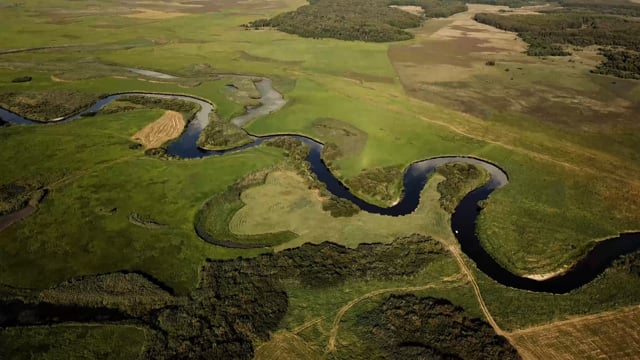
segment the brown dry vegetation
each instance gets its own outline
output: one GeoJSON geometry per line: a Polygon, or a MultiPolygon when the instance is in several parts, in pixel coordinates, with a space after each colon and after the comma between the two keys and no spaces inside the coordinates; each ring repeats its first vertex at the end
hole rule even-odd
{"type": "Polygon", "coordinates": [[[132,139],[138,142],[147,148],[157,148],[166,142],[179,136],[182,132],[186,124],[183,117],[180,113],[173,111],[166,111],[159,119],[149,124],[132,136],[132,139]]]}
{"type": "Polygon", "coordinates": [[[568,320],[514,332],[509,335],[510,339],[525,359],[636,359],[640,358],[640,336],[638,332],[640,325],[640,306],[568,320]]]}
{"type": "MultiPolygon", "coordinates": [[[[595,134],[611,128],[612,122],[615,127],[633,127],[638,113],[637,103],[631,94],[637,83],[630,81],[612,79],[588,73],[602,59],[594,47],[574,50],[571,57],[550,58],[546,59],[530,57],[524,54],[528,45],[513,33],[500,30],[474,21],[473,15],[483,12],[497,12],[504,7],[481,5],[469,5],[469,11],[445,19],[431,20],[416,35],[417,42],[411,44],[392,46],[389,51],[389,56],[407,92],[417,98],[446,105],[482,118],[493,118],[499,113],[522,114],[542,123],[588,131],[595,134]],[[497,66],[485,66],[486,61],[494,61],[497,66]]],[[[515,13],[531,13],[532,8],[511,10],[515,13]]]]}
{"type": "Polygon", "coordinates": [[[405,5],[406,6],[398,5],[391,5],[390,7],[399,9],[400,10],[410,13],[414,15],[420,16],[424,14],[424,10],[423,8],[419,6],[405,5]]]}
{"type": "Polygon", "coordinates": [[[320,353],[319,349],[315,348],[311,345],[307,343],[300,337],[292,333],[279,333],[271,336],[270,340],[257,348],[255,353],[254,360],[276,360],[274,359],[288,360],[309,359],[307,360],[321,359],[320,353]]]}
{"type": "Polygon", "coordinates": [[[167,19],[187,15],[186,13],[179,12],[163,11],[159,11],[150,9],[140,8],[136,8],[134,13],[125,15],[127,17],[137,18],[144,19],[167,19]]]}

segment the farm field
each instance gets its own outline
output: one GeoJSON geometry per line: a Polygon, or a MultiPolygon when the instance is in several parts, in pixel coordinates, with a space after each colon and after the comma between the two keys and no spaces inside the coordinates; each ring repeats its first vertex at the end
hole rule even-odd
{"type": "MultiPolygon", "coordinates": [[[[615,70],[599,45],[533,44],[539,48],[571,52],[563,56],[528,56],[532,38],[475,21],[477,15],[543,17],[565,11],[591,17],[599,2],[562,1],[550,4],[507,0],[513,7],[439,0],[407,2],[319,0],[305,10],[303,0],[87,1],[38,0],[25,2],[0,2],[0,193],[0,359],[136,359],[219,358],[258,359],[463,358],[538,359],[639,358],[638,330],[640,295],[640,214],[640,80],[593,71],[603,64],[615,70]],[[614,254],[599,275],[561,295],[509,287],[484,273],[469,250],[469,229],[452,227],[452,219],[469,193],[487,191],[488,198],[472,205],[471,233],[505,274],[544,281],[565,276],[581,261],[614,254]],[[422,185],[415,185],[420,159],[458,156],[494,166],[505,175],[504,183],[475,165],[435,168],[422,185]],[[288,11],[327,18],[326,27],[316,28],[314,22],[275,22],[288,11]],[[338,187],[371,206],[365,209],[334,193],[338,187]],[[405,184],[417,188],[414,207],[405,204],[405,184]],[[625,232],[630,239],[604,251],[597,249],[625,232]],[[353,10],[342,24],[331,11],[353,10]],[[360,16],[375,23],[348,28],[360,16]],[[154,94],[172,94],[175,98],[153,99],[154,94]],[[275,27],[255,25],[270,18],[275,27]],[[375,211],[398,206],[397,213],[375,211]],[[251,116],[268,107],[267,115],[251,116]]],[[[640,6],[621,0],[600,14],[640,22],[640,6]]],[[[637,54],[633,40],[612,49],[637,54]]]]}
{"type": "Polygon", "coordinates": [[[578,318],[529,329],[522,330],[511,334],[512,338],[520,349],[532,359],[544,357],[551,359],[564,359],[581,358],[585,359],[606,358],[632,358],[637,357],[640,350],[640,339],[634,335],[634,329],[638,327],[640,320],[639,310],[637,306],[611,312],[578,318]]]}

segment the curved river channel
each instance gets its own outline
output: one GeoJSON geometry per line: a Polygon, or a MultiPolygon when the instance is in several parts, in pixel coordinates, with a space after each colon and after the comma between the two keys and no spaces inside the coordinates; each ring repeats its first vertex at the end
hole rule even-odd
{"type": "MultiPolygon", "coordinates": [[[[351,201],[364,211],[377,214],[392,216],[400,216],[412,213],[418,207],[421,192],[429,178],[438,166],[448,163],[457,162],[469,163],[483,167],[490,175],[490,180],[483,186],[467,194],[457,206],[451,218],[451,227],[465,254],[474,261],[480,270],[501,284],[515,288],[538,292],[566,293],[591,281],[604,271],[614,260],[620,256],[640,249],[640,233],[629,233],[599,242],[573,267],[562,274],[543,280],[536,280],[512,274],[493,259],[482,246],[476,232],[476,222],[481,210],[477,202],[487,199],[493,191],[508,184],[508,177],[505,171],[491,163],[477,158],[462,156],[452,156],[432,158],[412,163],[405,171],[403,182],[404,187],[402,199],[392,207],[384,208],[368,203],[354,195],[330,171],[321,159],[322,143],[304,136],[285,134],[260,137],[252,136],[253,142],[243,146],[223,151],[209,151],[198,148],[196,144],[201,132],[208,122],[208,115],[215,108],[212,104],[197,98],[183,95],[128,92],[111,95],[102,99],[83,112],[59,119],[54,122],[43,123],[27,119],[0,107],[0,117],[13,124],[24,125],[40,125],[47,126],[72,121],[85,115],[99,111],[102,107],[121,96],[134,94],[154,97],[180,99],[197,103],[202,108],[176,141],[172,142],[167,149],[168,155],[189,159],[224,155],[260,145],[266,140],[282,137],[291,137],[300,140],[309,146],[311,150],[307,158],[312,170],[332,194],[351,201]]],[[[282,96],[273,88],[269,79],[263,78],[255,84],[261,95],[261,106],[248,108],[245,114],[231,120],[236,125],[243,126],[256,118],[278,110],[286,103],[282,96]]]]}

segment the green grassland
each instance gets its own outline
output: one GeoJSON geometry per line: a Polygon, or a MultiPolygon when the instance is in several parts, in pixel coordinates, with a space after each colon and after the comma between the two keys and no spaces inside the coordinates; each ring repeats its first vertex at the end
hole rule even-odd
{"type": "Polygon", "coordinates": [[[476,270],[476,275],[479,285],[483,290],[483,296],[492,314],[505,331],[525,328],[538,324],[544,324],[567,319],[567,313],[576,316],[601,312],[637,304],[640,293],[638,289],[640,282],[640,277],[636,274],[631,273],[619,264],[608,269],[600,276],[590,283],[567,294],[562,295],[530,292],[506,287],[489,278],[481,272],[476,270]]]}
{"type": "MultiPolygon", "coordinates": [[[[0,7],[3,29],[0,33],[0,92],[54,94],[58,91],[103,94],[133,90],[190,94],[213,102],[222,121],[239,114],[252,97],[231,95],[227,86],[234,78],[216,78],[215,73],[269,76],[289,103],[282,109],[246,126],[253,134],[300,133],[337,146],[330,164],[333,172],[346,183],[373,168],[404,168],[413,161],[439,155],[472,155],[492,161],[509,172],[510,184],[491,195],[481,216],[479,230],[482,243],[502,265],[521,275],[551,272],[571,266],[596,240],[639,228],[640,198],[637,115],[640,96],[639,82],[588,73],[594,63],[588,48],[569,59],[534,59],[521,54],[522,44],[489,43],[434,36],[440,30],[456,30],[454,22],[471,15],[466,13],[440,20],[430,20],[414,32],[415,40],[389,44],[306,39],[272,30],[246,30],[239,25],[297,8],[302,1],[236,4],[223,2],[215,11],[195,13],[166,4],[147,5],[155,11],[185,13],[159,18],[123,16],[137,12],[117,1],[68,2],[39,0],[0,7]],[[150,69],[183,77],[175,80],[154,79],[127,72],[126,67],[150,69]],[[43,46],[65,46],[58,48],[1,54],[5,50],[43,46]],[[14,77],[32,75],[31,82],[13,83],[14,77]],[[493,59],[496,66],[483,65],[493,59]],[[444,73],[452,79],[436,78],[444,73]]],[[[131,147],[130,136],[163,114],[161,109],[140,109],[121,113],[101,114],[65,124],[39,127],[12,126],[0,128],[0,185],[29,182],[42,184],[52,190],[34,215],[0,232],[0,284],[23,288],[47,288],[72,277],[131,269],[146,272],[183,295],[199,287],[199,270],[206,259],[250,258],[268,250],[230,249],[206,243],[194,233],[194,218],[206,202],[248,174],[289,161],[280,149],[264,146],[222,157],[193,160],[160,160],[131,147]],[[135,213],[164,226],[151,228],[137,226],[128,220],[135,213]]],[[[254,235],[278,230],[295,232],[299,237],[276,247],[276,251],[329,240],[353,247],[365,242],[390,242],[399,235],[417,232],[454,245],[447,212],[439,206],[438,184],[444,177],[436,174],[425,189],[417,212],[399,219],[360,213],[348,218],[336,218],[322,210],[321,201],[298,176],[281,172],[271,174],[265,184],[242,192],[243,208],[231,208],[230,231],[254,235]]],[[[640,302],[640,294],[627,286],[638,281],[612,271],[567,297],[537,294],[501,287],[478,272],[480,289],[500,325],[511,329],[640,302]]],[[[323,320],[296,333],[321,352],[329,340],[334,315],[346,303],[375,290],[449,284],[445,278],[459,274],[453,257],[445,256],[409,279],[354,279],[330,291],[302,286],[294,280],[285,284],[291,305],[279,328],[289,332],[321,316],[323,320]]],[[[50,357],[56,359],[69,339],[83,338],[77,353],[133,339],[120,358],[135,357],[145,342],[143,333],[132,327],[97,327],[89,329],[77,325],[3,330],[0,339],[21,346],[52,342],[50,357]]],[[[419,294],[447,298],[475,316],[482,316],[471,286],[462,280],[453,285],[413,291],[419,294]]],[[[384,296],[376,295],[345,313],[346,330],[336,341],[340,353],[357,341],[357,317],[381,303],[384,296]]],[[[502,33],[502,38],[517,42],[513,33],[502,33]]]]}
{"type": "Polygon", "coordinates": [[[48,127],[10,127],[1,133],[3,148],[12,151],[2,158],[3,184],[25,179],[37,179],[53,189],[36,215],[0,233],[3,283],[16,286],[40,287],[61,281],[71,276],[108,272],[122,269],[141,270],[151,273],[180,291],[192,287],[197,280],[197,270],[203,259],[239,256],[239,252],[207,245],[194,234],[192,224],[196,212],[212,194],[222,190],[240,176],[282,160],[281,152],[270,148],[255,149],[228,157],[198,161],[165,161],[146,157],[141,150],[129,150],[130,136],[163,113],[158,110],[141,110],[81,119],[70,123],[48,127]],[[127,220],[133,212],[144,214],[167,226],[152,230],[136,227],[127,220]],[[11,166],[18,162],[27,166],[11,166]],[[46,162],[41,161],[43,156],[48,157],[46,162]],[[111,215],[110,209],[118,209],[111,215]]]}
{"type": "MultiPolygon", "coordinates": [[[[242,192],[241,199],[245,206],[236,211],[227,223],[230,231],[237,234],[254,236],[265,233],[280,231],[291,231],[299,235],[296,239],[276,247],[280,249],[295,247],[307,243],[317,243],[328,240],[351,247],[374,240],[386,243],[405,233],[421,233],[430,235],[454,243],[448,223],[449,218],[445,210],[437,206],[440,195],[436,189],[444,177],[437,175],[432,177],[422,193],[420,206],[410,215],[393,217],[367,213],[362,211],[350,217],[333,218],[329,213],[323,210],[317,192],[309,189],[305,181],[295,173],[290,171],[277,171],[269,173],[264,184],[250,188],[242,192]]],[[[486,178],[471,179],[465,190],[476,188],[485,182],[486,178]]]]}

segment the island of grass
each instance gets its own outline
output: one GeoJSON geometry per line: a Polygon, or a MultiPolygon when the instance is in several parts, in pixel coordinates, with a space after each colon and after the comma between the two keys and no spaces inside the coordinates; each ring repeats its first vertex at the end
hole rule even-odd
{"type": "Polygon", "coordinates": [[[253,140],[251,136],[244,130],[232,123],[219,118],[216,113],[213,112],[209,114],[209,121],[208,123],[201,133],[197,141],[198,147],[208,150],[225,150],[234,148],[251,143],[253,140]]]}
{"type": "Polygon", "coordinates": [[[229,230],[229,222],[236,212],[245,206],[241,198],[241,194],[247,189],[264,183],[266,177],[269,172],[261,171],[244,177],[241,181],[236,182],[223,192],[208,200],[196,216],[195,223],[195,229],[199,236],[209,243],[230,248],[256,248],[276,246],[290,241],[298,236],[296,233],[289,231],[283,231],[250,235],[238,235],[229,230]]]}

